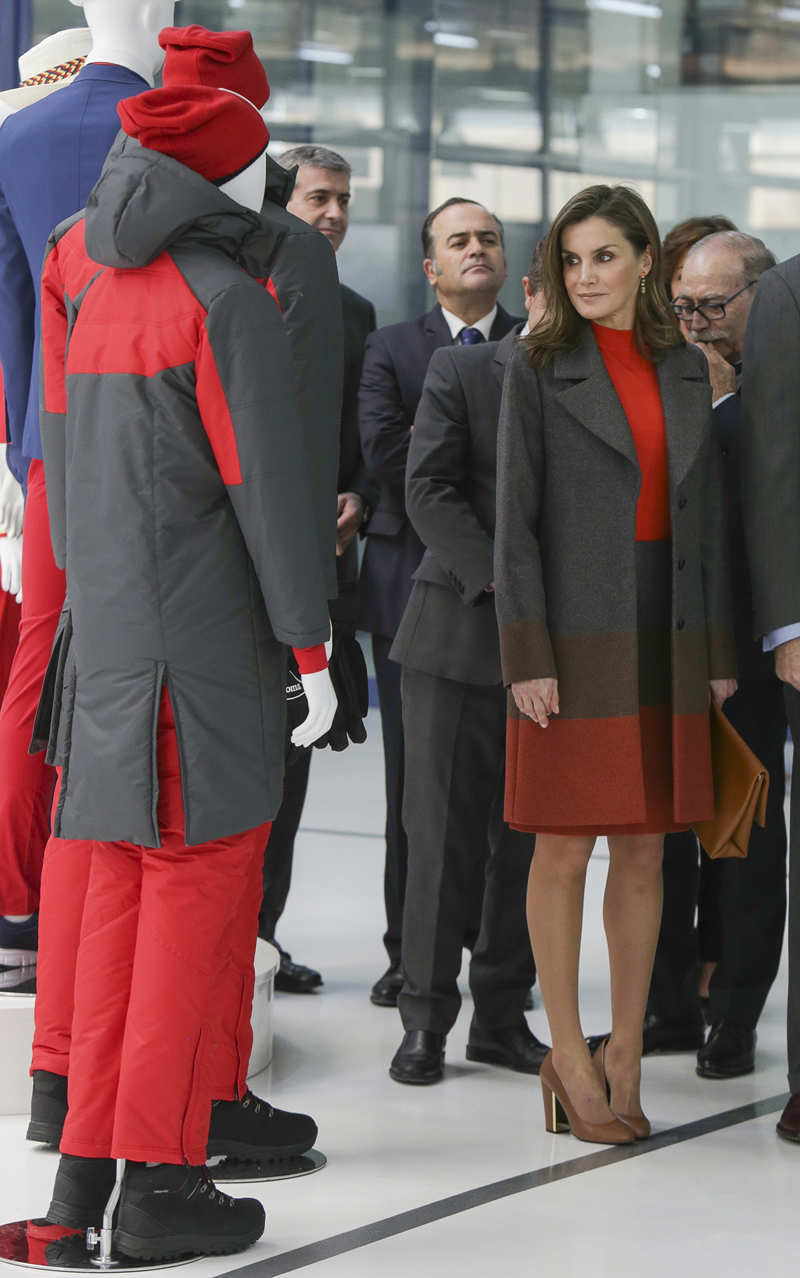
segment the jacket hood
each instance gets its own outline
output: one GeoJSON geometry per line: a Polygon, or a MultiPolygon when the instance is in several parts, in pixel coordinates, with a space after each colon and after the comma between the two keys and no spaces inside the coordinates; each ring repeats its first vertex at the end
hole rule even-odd
{"type": "Polygon", "coordinates": [[[269,265],[282,236],[257,213],[239,205],[206,179],[168,156],[149,149],[120,131],[107,157],[100,177],[88,198],[85,216],[85,241],[88,254],[97,264],[120,269],[146,266],[172,245],[204,244],[215,247],[239,262],[252,276],[263,277],[269,273],[269,265]]]}

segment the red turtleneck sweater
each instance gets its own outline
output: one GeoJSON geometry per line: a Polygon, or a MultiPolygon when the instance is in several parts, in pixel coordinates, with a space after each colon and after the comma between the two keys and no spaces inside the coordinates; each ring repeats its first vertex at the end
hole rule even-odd
{"type": "Polygon", "coordinates": [[[636,541],[665,540],[671,536],[669,504],[668,461],[664,420],[656,366],[639,353],[632,330],[611,329],[593,323],[592,328],[607,370],[625,413],[634,441],[642,476],[636,519],[636,541]]]}

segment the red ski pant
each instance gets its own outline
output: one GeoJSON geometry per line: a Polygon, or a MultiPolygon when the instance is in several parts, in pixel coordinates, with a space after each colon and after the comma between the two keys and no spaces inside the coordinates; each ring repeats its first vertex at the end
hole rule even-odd
{"type": "MultiPolygon", "coordinates": [[[[170,703],[163,697],[158,734],[160,849],[150,849],[123,842],[89,844],[89,867],[74,977],[74,1006],[69,1057],[68,1114],[61,1143],[62,1152],[83,1156],[198,1164],[205,1162],[212,1099],[231,1099],[243,1093],[252,1039],[250,1021],[263,847],[270,825],[196,846],[186,846],[177,745],[170,703]]],[[[47,933],[49,914],[60,907],[49,891],[69,876],[48,878],[43,914],[47,933]]],[[[67,864],[72,841],[53,840],[63,845],[56,860],[67,864]]],[[[36,998],[50,999],[46,978],[36,998]]]]}
{"type": "Polygon", "coordinates": [[[23,597],[19,637],[0,717],[0,914],[28,914],[38,909],[43,855],[49,832],[49,813],[56,771],[45,763],[43,752],[31,757],[28,753],[35,713],[65,593],[65,577],[53,558],[46,501],[44,466],[38,459],[30,463],[23,535],[22,576],[23,597]]]}

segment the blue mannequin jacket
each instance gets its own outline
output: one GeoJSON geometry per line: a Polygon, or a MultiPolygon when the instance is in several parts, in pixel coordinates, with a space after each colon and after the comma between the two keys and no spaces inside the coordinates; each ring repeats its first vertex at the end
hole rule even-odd
{"type": "Polygon", "coordinates": [[[7,118],[0,129],[0,357],[5,383],[9,464],[17,478],[24,482],[30,459],[43,457],[39,429],[39,387],[38,366],[40,275],[48,236],[57,224],[83,208],[119,128],[116,103],[151,87],[141,76],[122,66],[90,62],[71,84],[7,118]]]}

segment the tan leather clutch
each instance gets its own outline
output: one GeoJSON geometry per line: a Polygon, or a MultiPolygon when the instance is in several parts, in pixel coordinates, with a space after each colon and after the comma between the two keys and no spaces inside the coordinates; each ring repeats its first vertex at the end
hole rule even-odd
{"type": "Polygon", "coordinates": [[[710,724],[713,781],[715,796],[715,815],[710,820],[695,822],[693,827],[701,845],[710,858],[746,857],[753,821],[764,827],[766,819],[766,808],[770,774],[716,705],[711,703],[710,724]]]}

